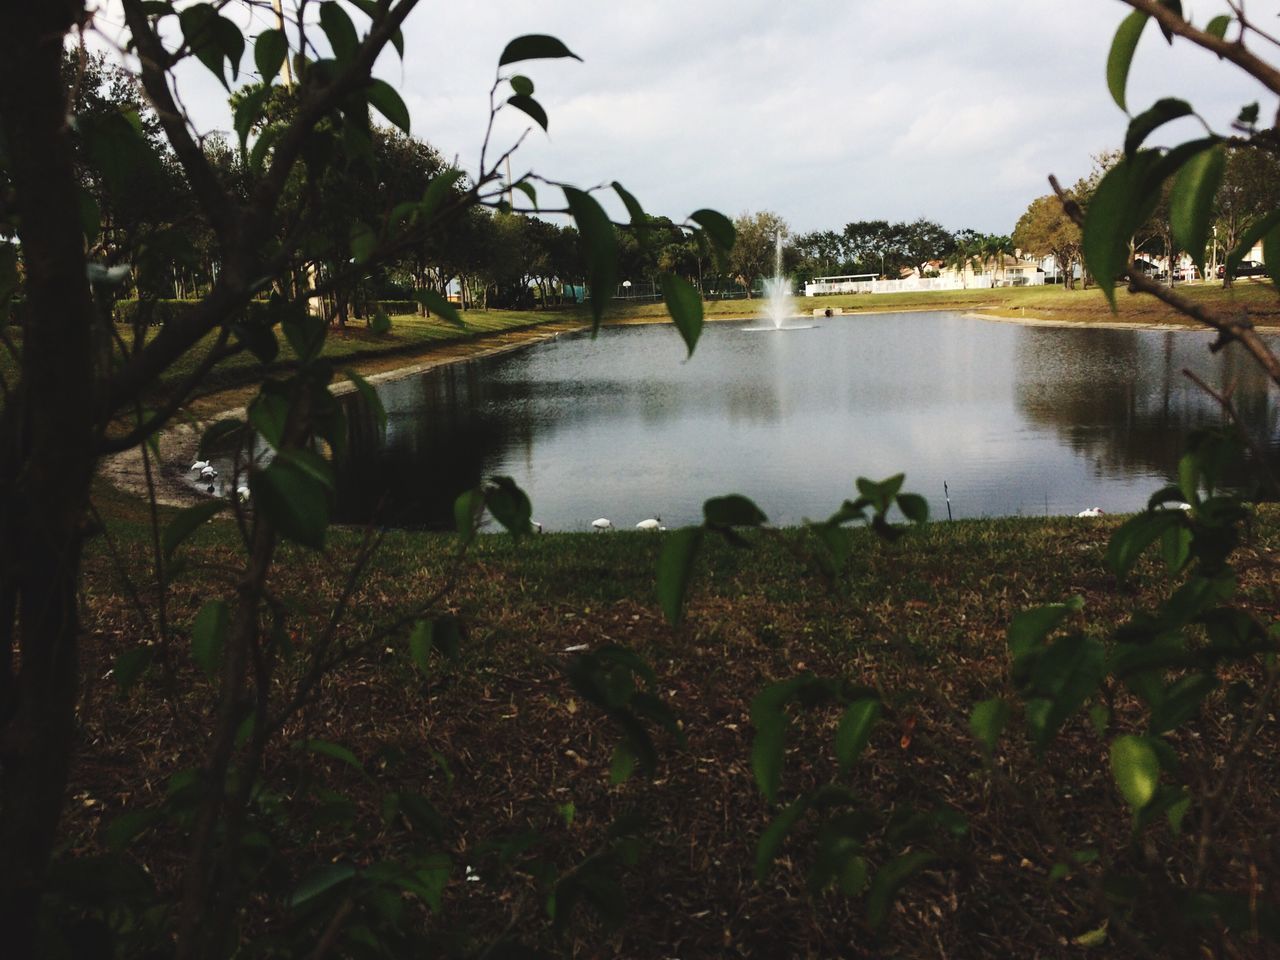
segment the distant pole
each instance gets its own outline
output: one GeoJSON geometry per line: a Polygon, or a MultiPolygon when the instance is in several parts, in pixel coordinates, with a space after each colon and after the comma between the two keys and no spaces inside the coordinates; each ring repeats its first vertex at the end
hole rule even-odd
{"type": "Polygon", "coordinates": [[[944,495],[946,502],[948,517],[949,522],[953,519],[952,515],[951,504],[949,496],[949,488],[946,480],[944,480],[944,495]]]}
{"type": "MultiPolygon", "coordinates": [[[[282,34],[288,35],[285,32],[285,20],[282,5],[282,0],[272,0],[272,4],[276,17],[278,28],[282,34]]],[[[289,59],[287,52],[282,64],[282,72],[284,83],[286,89],[291,89],[293,84],[291,68],[289,59]]],[[[263,77],[264,82],[269,82],[269,78],[263,77]]]]}

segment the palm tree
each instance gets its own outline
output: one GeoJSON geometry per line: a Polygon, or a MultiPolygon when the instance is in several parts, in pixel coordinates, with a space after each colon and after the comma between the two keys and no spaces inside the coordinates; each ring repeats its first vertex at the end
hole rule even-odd
{"type": "Polygon", "coordinates": [[[997,268],[1004,274],[1005,268],[1004,260],[1006,256],[1011,256],[1014,250],[1010,236],[992,235],[987,235],[980,241],[980,251],[984,264],[989,257],[992,263],[992,284],[995,285],[995,272],[997,268]]]}
{"type": "Polygon", "coordinates": [[[967,271],[979,253],[978,245],[963,238],[957,237],[954,248],[946,258],[946,266],[957,271],[961,279],[963,288],[967,290],[967,271]]]}

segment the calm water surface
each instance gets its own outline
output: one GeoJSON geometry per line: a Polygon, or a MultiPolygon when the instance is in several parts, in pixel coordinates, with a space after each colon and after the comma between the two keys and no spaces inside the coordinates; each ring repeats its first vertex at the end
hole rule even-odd
{"type": "Polygon", "coordinates": [[[970,319],[951,312],[827,318],[814,330],[747,332],[759,322],[708,324],[692,360],[672,326],[608,327],[596,339],[572,335],[499,358],[462,363],[378,388],[389,415],[385,442],[379,444],[367,416],[353,416],[353,456],[340,475],[339,520],[364,521],[379,503],[382,523],[450,527],[452,498],[490,474],[510,474],[529,494],[545,529],[584,530],[601,515],[622,529],[654,515],[670,526],[700,521],[702,500],[730,491],[752,497],[776,525],[825,516],[853,492],[854,478],[907,473],[906,489],[926,495],[934,517],[946,517],[943,483],[947,481],[955,517],[1072,514],[1092,505],[1113,513],[1140,509],[1152,492],[1173,477],[1187,429],[1219,420],[1217,409],[1180,372],[1187,366],[1215,386],[1237,382],[1235,400],[1264,442],[1276,448],[1277,413],[1264,378],[1241,350],[1209,354],[1209,333],[1035,327],[970,319]]]}

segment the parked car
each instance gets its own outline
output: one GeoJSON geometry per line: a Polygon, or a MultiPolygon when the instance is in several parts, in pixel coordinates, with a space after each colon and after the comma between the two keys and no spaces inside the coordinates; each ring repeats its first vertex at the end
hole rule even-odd
{"type": "MultiPolygon", "coordinates": [[[[1241,277],[1266,276],[1266,268],[1260,261],[1250,260],[1241,260],[1237,266],[1233,273],[1233,277],[1241,277]]],[[[1217,277],[1222,280],[1225,276],[1225,264],[1217,266],[1217,277]]]]}

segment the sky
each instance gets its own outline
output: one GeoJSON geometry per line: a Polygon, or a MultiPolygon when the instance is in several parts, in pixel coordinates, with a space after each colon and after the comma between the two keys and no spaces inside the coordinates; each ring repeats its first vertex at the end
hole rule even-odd
{"type": "MultiPolygon", "coordinates": [[[[651,212],[680,220],[706,206],[730,216],[769,209],[783,217],[795,232],[840,228],[851,220],[928,218],[947,228],[1008,234],[1031,200],[1047,192],[1050,172],[1066,185],[1089,173],[1094,153],[1121,145],[1127,120],[1106,91],[1105,64],[1113,33],[1130,8],[1115,0],[785,0],[640,0],[626,5],[587,0],[477,0],[469,4],[423,0],[405,25],[406,56],[384,53],[375,72],[399,89],[412,115],[412,132],[475,175],[499,56],[509,39],[531,33],[555,35],[583,60],[531,61],[503,71],[527,74],[550,120],[548,133],[534,127],[513,161],[513,168],[586,187],[618,180],[651,212]]],[[[1147,24],[1134,61],[1127,100],[1136,113],[1164,95],[1186,98],[1215,129],[1225,130],[1242,105],[1261,99],[1264,119],[1275,112],[1274,99],[1233,67],[1182,41],[1168,47],[1154,24],[1147,24]]],[[[179,78],[183,99],[201,130],[231,129],[224,92],[211,75],[195,64],[179,78]]],[[[490,156],[513,143],[532,124],[510,108],[497,118],[490,156]]],[[[1153,142],[1173,144],[1197,135],[1201,128],[1190,118],[1164,128],[1153,142]]],[[[1219,0],[1183,0],[1184,10],[1196,24],[1226,10],[1219,0]]],[[[119,37],[117,0],[105,0],[96,22],[103,38],[119,37]]],[[[269,14],[244,10],[234,16],[252,32],[269,25],[269,14]]],[[[546,187],[543,203],[559,204],[557,192],[546,187]]]]}

